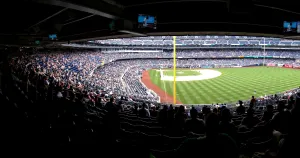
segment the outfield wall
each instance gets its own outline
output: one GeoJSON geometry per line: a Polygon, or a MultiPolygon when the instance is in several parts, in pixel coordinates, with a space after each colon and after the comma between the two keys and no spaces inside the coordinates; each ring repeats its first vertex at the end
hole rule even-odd
{"type": "Polygon", "coordinates": [[[266,66],[273,67],[278,67],[289,68],[300,69],[300,64],[293,64],[295,63],[291,64],[283,64],[271,63],[267,63],[266,66]]]}

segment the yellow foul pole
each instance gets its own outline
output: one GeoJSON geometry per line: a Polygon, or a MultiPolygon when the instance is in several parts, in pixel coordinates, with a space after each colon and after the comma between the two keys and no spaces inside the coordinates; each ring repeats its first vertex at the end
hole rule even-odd
{"type": "Polygon", "coordinates": [[[174,76],[173,81],[173,100],[174,98],[173,103],[175,106],[176,102],[176,36],[173,36],[173,78],[174,76]]]}

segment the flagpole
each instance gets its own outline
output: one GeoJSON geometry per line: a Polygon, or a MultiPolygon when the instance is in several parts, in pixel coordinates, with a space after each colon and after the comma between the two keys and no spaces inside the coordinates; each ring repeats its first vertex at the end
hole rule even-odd
{"type": "Polygon", "coordinates": [[[173,102],[174,106],[176,103],[176,36],[173,36],[173,100],[174,98],[173,102]]]}
{"type": "Polygon", "coordinates": [[[263,50],[264,53],[263,66],[265,66],[265,54],[266,56],[265,51],[265,44],[266,46],[265,41],[265,36],[264,39],[264,50],[263,48],[264,52],[263,50]]]}

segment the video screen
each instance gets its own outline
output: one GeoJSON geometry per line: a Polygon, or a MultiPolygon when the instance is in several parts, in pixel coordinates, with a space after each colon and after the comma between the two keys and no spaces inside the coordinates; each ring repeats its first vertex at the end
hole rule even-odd
{"type": "Polygon", "coordinates": [[[157,25],[156,17],[149,15],[145,15],[142,14],[138,15],[138,28],[147,28],[156,29],[156,23],[157,25]]]}
{"type": "Polygon", "coordinates": [[[292,22],[284,21],[283,28],[284,28],[284,32],[287,33],[300,33],[300,32],[299,28],[300,30],[299,22],[292,22]],[[297,30],[298,25],[299,27],[297,30]]]}
{"type": "Polygon", "coordinates": [[[58,39],[57,38],[57,35],[55,34],[49,34],[49,39],[54,40],[58,39]]]}

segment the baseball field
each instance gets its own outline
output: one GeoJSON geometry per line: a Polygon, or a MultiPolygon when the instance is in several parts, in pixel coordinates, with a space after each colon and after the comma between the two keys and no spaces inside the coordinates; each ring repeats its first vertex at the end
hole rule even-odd
{"type": "MultiPolygon", "coordinates": [[[[272,67],[252,67],[248,68],[231,68],[209,69],[177,69],[176,74],[176,98],[179,103],[188,104],[200,104],[223,103],[231,103],[236,102],[239,100],[247,100],[253,95],[256,97],[283,92],[300,86],[300,70],[272,67]]],[[[161,100],[165,100],[164,97],[173,97],[173,70],[169,69],[153,69],[147,71],[149,78],[149,82],[160,89],[165,95],[160,94],[161,100]]],[[[152,89],[156,92],[156,88],[152,89]]],[[[153,88],[146,86],[151,89],[153,88]]]]}

